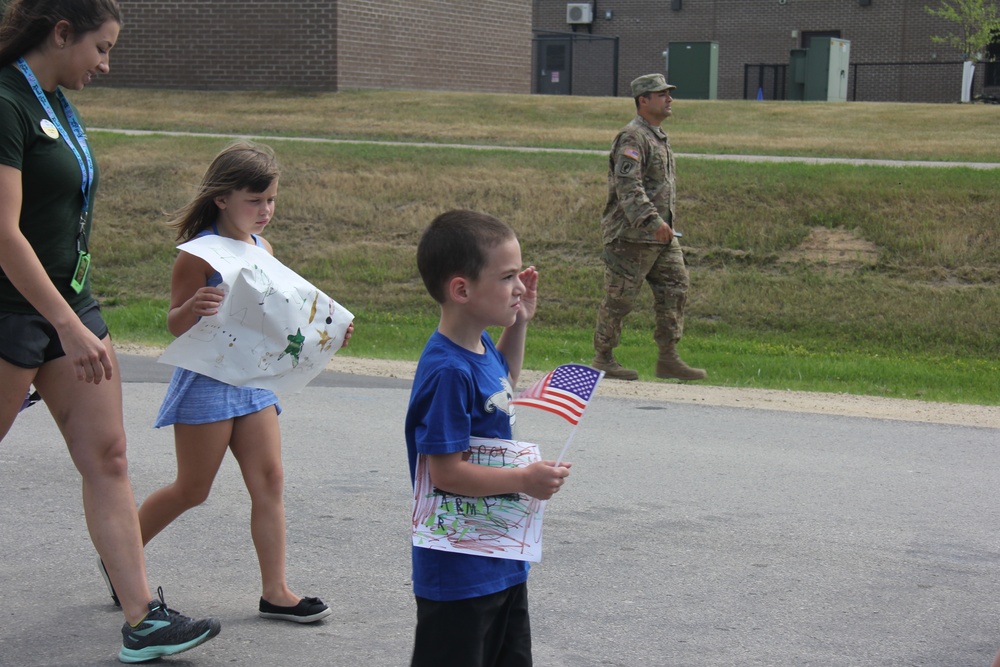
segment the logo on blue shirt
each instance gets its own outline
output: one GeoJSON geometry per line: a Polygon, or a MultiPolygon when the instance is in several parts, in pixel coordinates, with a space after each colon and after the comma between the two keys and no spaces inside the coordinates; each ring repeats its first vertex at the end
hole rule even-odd
{"type": "Polygon", "coordinates": [[[507,377],[501,377],[499,379],[503,389],[489,396],[485,403],[484,408],[487,413],[492,413],[497,410],[509,415],[511,426],[515,421],[514,409],[510,402],[513,400],[513,389],[507,377]]]}

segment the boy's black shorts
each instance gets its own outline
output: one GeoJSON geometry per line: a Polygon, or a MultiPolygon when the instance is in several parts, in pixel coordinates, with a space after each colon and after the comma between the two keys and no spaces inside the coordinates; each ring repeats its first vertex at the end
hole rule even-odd
{"type": "MultiPolygon", "coordinates": [[[[66,355],[54,328],[42,315],[5,312],[0,313],[0,358],[18,367],[29,369],[39,368],[45,363],[66,355]]],[[[99,304],[95,301],[77,313],[84,325],[101,340],[108,335],[109,331],[100,312],[99,304]]]]}
{"type": "Polygon", "coordinates": [[[526,582],[491,595],[461,600],[441,602],[417,597],[417,622],[416,637],[411,667],[437,667],[457,665],[464,667],[531,667],[532,662],[530,629],[526,582]]]}

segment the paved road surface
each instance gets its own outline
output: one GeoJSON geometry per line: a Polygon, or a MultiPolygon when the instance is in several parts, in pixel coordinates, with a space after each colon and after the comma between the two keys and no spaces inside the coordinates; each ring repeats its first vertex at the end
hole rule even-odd
{"type": "MultiPolygon", "coordinates": [[[[1000,644],[1000,476],[1000,430],[598,397],[589,409],[572,446],[573,476],[547,509],[544,561],[533,569],[530,585],[536,665],[543,667],[894,666],[986,667],[1000,644]]],[[[409,382],[326,373],[301,394],[284,398],[283,424],[290,582],[297,593],[323,596],[335,609],[330,619],[310,627],[258,619],[259,576],[248,530],[248,499],[235,463],[227,458],[209,502],[183,516],[146,548],[152,585],[163,585],[169,605],[186,612],[220,617],[224,631],[209,644],[160,664],[214,667],[238,665],[398,667],[408,664],[414,616],[408,569],[409,484],[401,433],[409,382]]],[[[90,666],[116,664],[121,617],[107,598],[83,522],[77,474],[43,405],[24,412],[0,447],[0,481],[5,505],[0,543],[0,665],[90,666]]],[[[150,428],[169,373],[147,358],[122,356],[131,474],[138,499],[172,479],[172,433],[150,428]]],[[[518,437],[538,441],[551,456],[569,436],[566,423],[539,411],[521,410],[518,437]]]]}

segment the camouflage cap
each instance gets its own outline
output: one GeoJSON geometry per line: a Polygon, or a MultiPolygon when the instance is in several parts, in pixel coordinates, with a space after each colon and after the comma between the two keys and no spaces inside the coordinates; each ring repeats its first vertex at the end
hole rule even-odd
{"type": "Polygon", "coordinates": [[[632,97],[637,97],[646,93],[677,89],[676,86],[668,84],[662,74],[647,74],[634,79],[631,83],[632,97]]]}

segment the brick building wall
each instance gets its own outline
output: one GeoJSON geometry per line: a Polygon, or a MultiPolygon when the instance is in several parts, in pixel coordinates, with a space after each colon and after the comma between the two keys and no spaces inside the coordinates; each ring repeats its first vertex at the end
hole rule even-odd
{"type": "MultiPolygon", "coordinates": [[[[839,31],[841,38],[851,41],[850,64],[957,61],[961,54],[931,42],[931,35],[953,31],[952,25],[926,13],[923,0],[872,0],[867,7],[855,0],[682,0],[680,10],[673,10],[671,0],[594,0],[594,22],[589,26],[571,26],[566,23],[566,0],[533,0],[535,28],[618,36],[620,40],[619,95],[630,96],[628,84],[636,75],[665,69],[663,53],[671,42],[715,42],[719,43],[718,99],[741,99],[744,95],[744,64],[788,64],[790,49],[803,47],[802,39],[806,32],[839,31]]],[[[859,99],[877,100],[945,102],[957,101],[960,97],[961,65],[923,66],[858,68],[859,99]]],[[[981,83],[983,67],[977,67],[977,80],[981,83]]]]}
{"type": "Polygon", "coordinates": [[[531,84],[531,50],[532,8],[525,0],[424,0],[345,0],[339,3],[339,84],[344,88],[423,89],[492,92],[529,93],[531,84]]]}
{"type": "Polygon", "coordinates": [[[337,90],[337,30],[336,3],[301,0],[119,0],[125,24],[112,55],[110,75],[100,78],[101,85],[188,89],[251,90],[295,88],[337,90]]]}
{"type": "Polygon", "coordinates": [[[259,90],[289,88],[334,91],[344,88],[428,89],[530,93],[531,77],[531,6],[523,0],[423,0],[334,0],[323,2],[304,0],[120,0],[125,25],[113,54],[111,74],[100,79],[100,85],[223,90],[259,90]]]}

